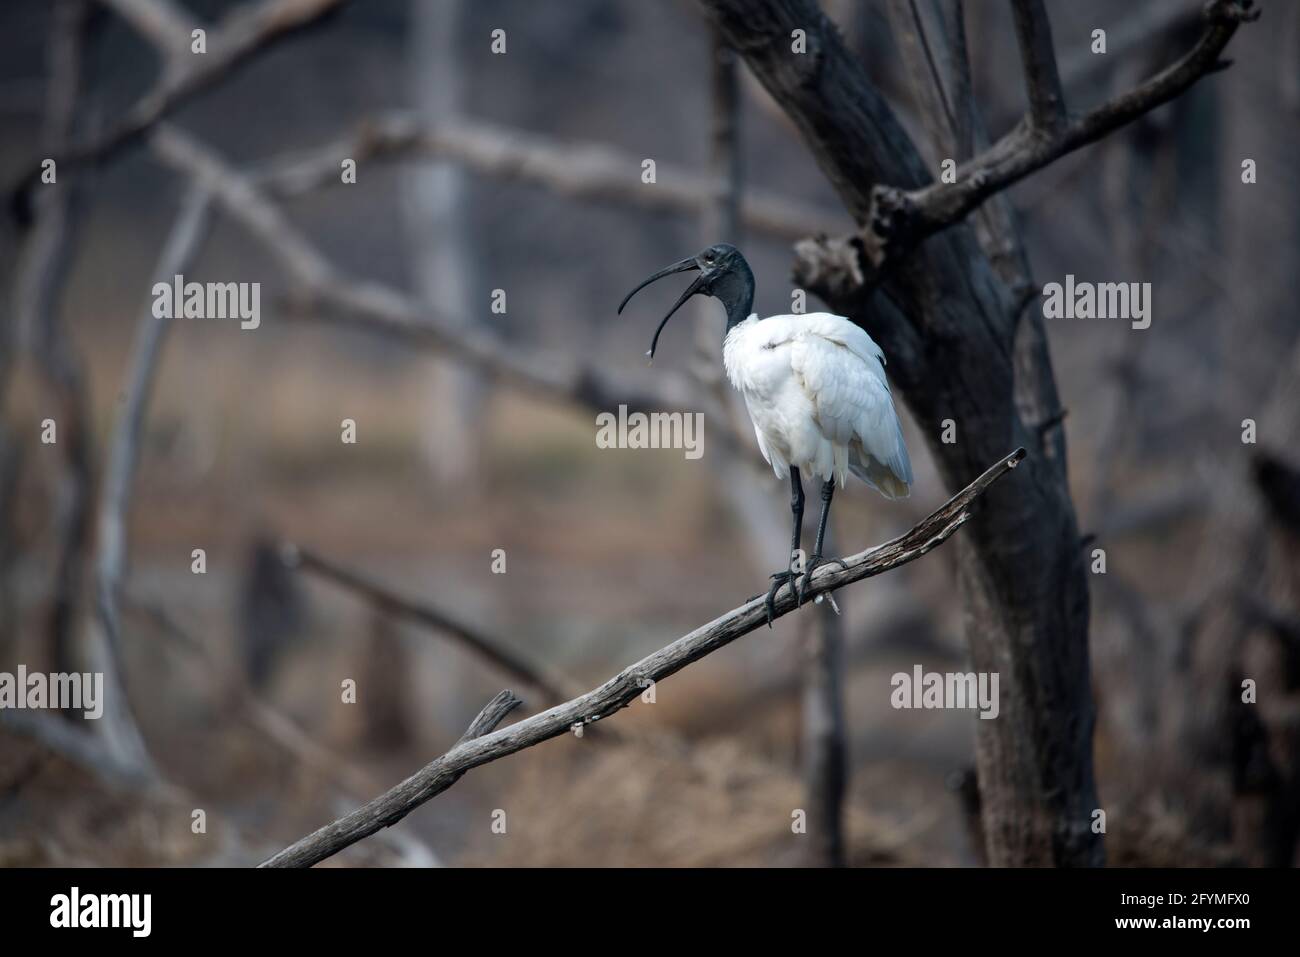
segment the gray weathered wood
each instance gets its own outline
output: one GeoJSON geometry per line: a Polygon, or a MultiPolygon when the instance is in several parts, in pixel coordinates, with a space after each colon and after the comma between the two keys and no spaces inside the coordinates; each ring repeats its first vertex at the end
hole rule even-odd
{"type": "MultiPolygon", "coordinates": [[[[475,730],[491,721],[490,705],[456,746],[386,793],[272,856],[261,867],[308,867],[398,821],[425,802],[450,787],[464,772],[612,715],[636,700],[651,682],[658,682],[767,623],[763,595],[752,599],[632,665],[592,691],[494,733],[475,735],[475,730]]],[[[1018,466],[1026,456],[1023,448],[1005,456],[901,537],[846,558],[846,568],[830,565],[817,568],[807,589],[808,598],[886,572],[923,556],[946,540],[972,516],[977,501],[1001,477],[1018,466]]],[[[795,597],[784,588],[774,604],[777,618],[795,610],[795,597]]],[[[504,704],[505,691],[494,702],[504,704]]],[[[491,726],[505,716],[502,710],[491,726]]]]}

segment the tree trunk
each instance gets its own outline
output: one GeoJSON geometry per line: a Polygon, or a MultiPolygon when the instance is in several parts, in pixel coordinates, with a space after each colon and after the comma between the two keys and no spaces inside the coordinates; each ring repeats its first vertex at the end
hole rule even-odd
{"type": "Polygon", "coordinates": [[[843,699],[843,621],[826,599],[812,610],[803,639],[804,647],[802,710],[802,766],[810,835],[813,843],[809,864],[827,867],[843,867],[846,862],[843,813],[843,802],[848,778],[847,741],[843,699]]]}
{"type": "MultiPolygon", "coordinates": [[[[1017,378],[1032,376],[1037,388],[1055,390],[1045,340],[1028,350],[1016,348],[1018,325],[1014,301],[967,224],[960,224],[930,237],[880,276],[873,276],[861,253],[850,266],[874,281],[869,287],[822,272],[823,258],[803,256],[797,278],[872,334],[889,356],[889,370],[925,434],[942,476],[949,488],[958,487],[1004,449],[1024,445],[1031,453],[1010,481],[997,488],[972,522],[973,534],[961,543],[961,572],[971,659],[975,670],[1000,673],[1001,713],[997,720],[977,721],[977,763],[989,859],[992,865],[1100,865],[1104,856],[1101,837],[1090,828],[1097,805],[1092,758],[1093,707],[1087,650],[1089,599],[1083,555],[1062,457],[1049,453],[1041,422],[1023,420],[1017,400],[1017,378]],[[944,421],[956,423],[956,442],[941,441],[944,421]]],[[[808,0],[702,0],[703,7],[796,125],[854,219],[866,224],[875,185],[916,188],[933,178],[909,137],[825,16],[808,0]],[[806,31],[807,53],[791,53],[795,30],[806,31]]]]}

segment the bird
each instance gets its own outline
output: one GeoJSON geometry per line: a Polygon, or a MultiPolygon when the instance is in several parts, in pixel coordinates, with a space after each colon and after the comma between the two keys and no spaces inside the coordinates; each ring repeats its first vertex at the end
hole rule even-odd
{"type": "Polygon", "coordinates": [[[653,360],[660,336],[672,315],[692,296],[702,294],[719,300],[726,312],[722,357],[727,378],[743,397],[762,455],[779,479],[790,478],[793,527],[789,567],[772,575],[765,601],[768,626],[773,623],[775,598],[787,584],[801,608],[813,572],[824,563],[848,567],[841,559],[826,559],[822,554],[830,506],[837,484],[843,489],[850,473],[890,501],[908,497],[913,481],[912,466],[886,375],[884,352],[863,329],[845,317],[825,312],[760,317],[752,311],[756,283],[750,266],[735,245],[719,243],[650,275],[627,294],[617,309],[620,315],[637,291],[675,273],[699,272],[657,326],[647,355],[653,360]],[[804,562],[801,544],[805,496],[802,481],[804,474],[821,480],[821,511],[812,555],[804,562]]]}

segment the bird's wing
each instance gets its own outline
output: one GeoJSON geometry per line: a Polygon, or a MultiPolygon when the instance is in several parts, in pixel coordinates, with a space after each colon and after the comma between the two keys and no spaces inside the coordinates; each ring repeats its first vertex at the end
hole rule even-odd
{"type": "Polygon", "coordinates": [[[817,313],[802,317],[803,323],[789,323],[790,365],[816,412],[817,423],[826,439],[836,446],[835,470],[843,482],[846,465],[860,478],[890,498],[906,497],[913,478],[910,460],[884,372],[884,353],[865,331],[844,318],[826,313],[817,313]]]}

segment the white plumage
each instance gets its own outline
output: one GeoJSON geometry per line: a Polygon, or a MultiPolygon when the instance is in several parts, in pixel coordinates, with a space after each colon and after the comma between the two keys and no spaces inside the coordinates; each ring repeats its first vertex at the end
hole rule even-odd
{"type": "Polygon", "coordinates": [[[843,487],[850,472],[889,499],[908,497],[913,476],[910,461],[885,375],[883,352],[865,331],[843,317],[827,313],[776,316],[763,319],[752,313],[755,280],[748,264],[735,246],[720,242],[645,279],[620,302],[619,313],[640,289],[666,276],[684,272],[699,273],[657,326],[648,354],[652,359],[662,330],[676,310],[694,294],[710,295],[723,303],[727,319],[723,353],[726,374],[745,399],[762,454],[779,478],[790,478],[792,526],[789,568],[774,574],[765,602],[769,627],[775,615],[775,601],[780,588],[788,584],[800,606],[816,568],[828,562],[846,567],[843,560],[823,557],[828,516],[837,481],[843,487]],[[813,553],[805,562],[801,545],[805,496],[802,475],[820,477],[821,508],[813,553]]]}
{"type": "Polygon", "coordinates": [[[779,315],[760,320],[756,314],[730,328],[724,343],[723,362],[732,385],[743,394],[762,454],[780,479],[786,477],[791,466],[828,481],[834,477],[843,488],[849,471],[890,500],[908,497],[913,479],[912,468],[885,375],[883,352],[865,331],[843,317],[825,312],[802,315],[779,315]]]}

